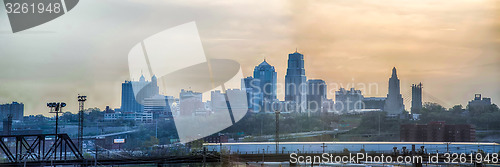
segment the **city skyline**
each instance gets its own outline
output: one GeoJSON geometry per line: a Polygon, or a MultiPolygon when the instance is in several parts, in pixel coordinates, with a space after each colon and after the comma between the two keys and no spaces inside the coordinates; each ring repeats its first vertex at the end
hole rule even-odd
{"type": "MultiPolygon", "coordinates": [[[[182,2],[146,2],[138,1],[122,2],[123,7],[110,16],[112,20],[92,21],[109,11],[95,10],[92,6],[100,5],[105,7],[115,5],[108,2],[87,1],[67,15],[51,22],[15,35],[7,34],[10,30],[7,24],[1,24],[0,29],[7,45],[0,46],[3,51],[0,72],[0,102],[5,103],[16,101],[25,103],[25,114],[43,114],[49,116],[45,103],[52,101],[64,101],[68,103],[67,110],[76,113],[78,105],[75,97],[80,93],[88,96],[87,106],[105,108],[106,104],[116,109],[120,104],[120,83],[130,79],[127,64],[127,53],[133,45],[145,37],[167,28],[193,20],[197,23],[206,54],[211,58],[226,58],[238,61],[242,66],[244,76],[250,76],[254,67],[264,58],[276,68],[278,83],[283,84],[286,67],[286,56],[297,48],[304,56],[307,79],[323,79],[327,83],[361,83],[378,83],[379,92],[362,92],[368,97],[385,97],[387,92],[387,79],[390,75],[390,69],[395,66],[398,70],[398,76],[401,81],[401,92],[405,98],[411,97],[411,84],[421,82],[426,86],[423,90],[424,97],[429,94],[443,101],[442,106],[449,107],[459,103],[465,106],[476,92],[491,98],[493,103],[499,104],[500,94],[500,84],[499,20],[494,18],[500,13],[498,1],[480,1],[430,1],[408,2],[387,1],[387,6],[368,2],[356,1],[321,2],[315,3],[277,1],[264,6],[253,2],[230,4],[220,2],[192,4],[187,5],[182,2]],[[98,26],[77,30],[75,26],[86,26],[91,23],[98,26]],[[182,17],[166,18],[170,11],[182,17]],[[139,8],[156,3],[157,8],[139,8]],[[145,15],[150,17],[150,13],[157,13],[149,19],[143,19],[145,15]],[[119,19],[123,15],[129,16],[127,20],[119,19]],[[13,44],[23,44],[23,48],[17,47],[13,44]],[[81,14],[95,11],[93,15],[81,14]],[[247,8],[260,9],[253,12],[247,8]],[[179,15],[178,10],[186,10],[179,15]],[[86,38],[100,34],[94,38],[86,38]]],[[[0,15],[2,21],[7,22],[6,15],[0,15]]],[[[404,102],[408,111],[410,105],[404,102]]]]}

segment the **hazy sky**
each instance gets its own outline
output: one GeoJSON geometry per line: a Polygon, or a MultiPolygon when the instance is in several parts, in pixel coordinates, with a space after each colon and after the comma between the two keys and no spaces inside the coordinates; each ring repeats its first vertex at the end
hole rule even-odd
{"type": "Polygon", "coordinates": [[[168,28],[192,21],[196,22],[206,55],[211,58],[233,59],[240,63],[245,76],[252,75],[253,68],[265,58],[278,71],[278,82],[284,82],[287,56],[297,48],[304,55],[307,79],[320,78],[329,83],[345,84],[352,83],[376,83],[379,87],[378,91],[362,92],[366,96],[386,96],[388,79],[394,66],[398,69],[398,75],[401,81],[401,92],[408,101],[411,97],[410,84],[420,82],[424,84],[424,101],[440,102],[446,107],[456,104],[466,105],[476,92],[491,98],[494,103],[500,103],[500,0],[385,0],[381,1],[345,0],[292,1],[220,1],[97,0],[81,0],[79,4],[68,13],[50,22],[23,32],[12,34],[4,7],[0,7],[0,102],[20,101],[25,103],[25,114],[48,114],[45,102],[64,101],[68,103],[68,111],[77,112],[77,93],[88,95],[86,106],[103,108],[107,105],[115,108],[120,106],[121,82],[130,79],[127,58],[129,50],[143,39],[168,28]]]}

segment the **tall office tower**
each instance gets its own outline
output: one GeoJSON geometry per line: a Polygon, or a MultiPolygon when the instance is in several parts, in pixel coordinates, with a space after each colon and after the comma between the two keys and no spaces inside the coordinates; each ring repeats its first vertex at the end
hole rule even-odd
{"type": "Polygon", "coordinates": [[[10,114],[12,116],[12,120],[17,120],[21,121],[23,120],[24,112],[24,105],[23,103],[13,102],[11,103],[5,104],[1,104],[0,107],[0,114],[2,118],[0,119],[7,119],[10,114]]]}
{"type": "Polygon", "coordinates": [[[294,102],[298,105],[297,112],[305,112],[307,108],[306,96],[307,92],[306,78],[304,66],[304,56],[296,51],[293,53],[289,54],[287,72],[285,78],[285,101],[290,102],[294,102]]]}
{"type": "Polygon", "coordinates": [[[274,101],[276,100],[277,78],[277,73],[275,72],[275,68],[269,64],[268,64],[265,59],[264,61],[254,68],[254,80],[258,80],[259,84],[253,90],[255,94],[256,92],[257,99],[256,103],[259,107],[258,106],[258,111],[263,112],[268,111],[271,109],[268,107],[262,107],[265,106],[271,106],[267,104],[269,104],[274,101]]]}
{"type": "Polygon", "coordinates": [[[256,105],[258,101],[258,94],[253,92],[257,90],[258,89],[254,89],[254,87],[258,87],[258,85],[260,85],[259,81],[250,76],[249,77],[243,78],[241,81],[241,89],[245,91],[247,96],[247,99],[248,109],[254,112],[258,112],[259,110],[259,105],[256,105]]]}
{"type": "Polygon", "coordinates": [[[159,88],[157,85],[157,80],[156,76],[152,76],[151,81],[146,81],[144,76],[141,76],[139,81],[125,81],[122,85],[122,91],[121,110],[124,112],[144,112],[144,106],[143,106],[145,98],[149,98],[155,96],[159,94],[159,88]]]}
{"type": "Polygon", "coordinates": [[[388,115],[393,116],[399,115],[400,114],[404,111],[404,107],[402,95],[400,93],[400,81],[397,76],[396,70],[395,66],[392,70],[392,75],[390,79],[389,80],[388,92],[386,102],[384,108],[388,115]]]}
{"type": "Polygon", "coordinates": [[[323,102],[326,101],[327,97],[327,87],[326,82],[320,79],[315,79],[313,80],[309,80],[307,81],[308,85],[307,98],[307,106],[310,111],[315,112],[321,112],[322,110],[323,102]]]}
{"type": "Polygon", "coordinates": [[[420,114],[420,112],[422,109],[422,83],[418,83],[420,84],[412,84],[412,100],[411,113],[414,114],[420,114]]]}

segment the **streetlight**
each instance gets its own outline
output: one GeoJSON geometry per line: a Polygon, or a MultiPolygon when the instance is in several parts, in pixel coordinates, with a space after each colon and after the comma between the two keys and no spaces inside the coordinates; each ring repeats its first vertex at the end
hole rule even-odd
{"type": "MultiPolygon", "coordinates": [[[[66,103],[62,102],[50,102],[52,103],[47,103],[47,107],[51,108],[49,113],[55,113],[56,115],[56,121],[55,138],[55,142],[59,141],[58,140],[58,115],[61,111],[62,113],[62,108],[66,106],[66,103]]],[[[55,145],[54,151],[54,159],[57,159],[57,153],[55,152],[57,149],[57,142],[55,145]]]]}
{"type": "Polygon", "coordinates": [[[57,137],[58,131],[58,114],[62,112],[63,111],[62,108],[66,106],[66,103],[62,102],[54,102],[50,103],[47,103],[47,107],[51,108],[49,113],[55,113],[56,115],[56,126],[55,133],[57,137]]]}

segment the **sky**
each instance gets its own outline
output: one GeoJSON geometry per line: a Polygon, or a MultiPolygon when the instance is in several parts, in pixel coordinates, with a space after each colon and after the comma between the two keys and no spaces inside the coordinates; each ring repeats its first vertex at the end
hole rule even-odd
{"type": "MultiPolygon", "coordinates": [[[[17,101],[25,103],[25,115],[42,114],[49,116],[45,102],[62,101],[68,103],[66,110],[76,113],[78,107],[77,96],[83,94],[89,96],[85,107],[97,107],[103,109],[107,106],[114,108],[120,107],[121,83],[130,79],[127,56],[133,46],[153,34],[175,26],[194,21],[196,23],[205,54],[208,58],[229,59],[239,62],[244,76],[251,76],[254,67],[265,59],[276,68],[279,84],[284,82],[288,54],[297,50],[304,55],[307,79],[323,79],[330,85],[329,89],[336,90],[336,85],[348,88],[353,85],[359,90],[363,85],[376,84],[379,88],[362,91],[365,97],[384,97],[387,93],[387,83],[393,67],[397,68],[403,96],[408,110],[411,93],[410,84],[422,82],[424,86],[424,101],[437,102],[448,108],[456,104],[466,105],[476,92],[492,98],[493,103],[500,104],[500,13],[500,1],[496,0],[383,0],[379,1],[357,0],[263,1],[197,1],[175,0],[164,1],[152,0],[82,0],[76,7],[66,14],[52,21],[25,31],[13,34],[4,8],[0,6],[0,103],[17,101]]],[[[334,98],[331,92],[328,98],[334,98]]],[[[282,93],[277,97],[283,99],[282,93]]]]}

